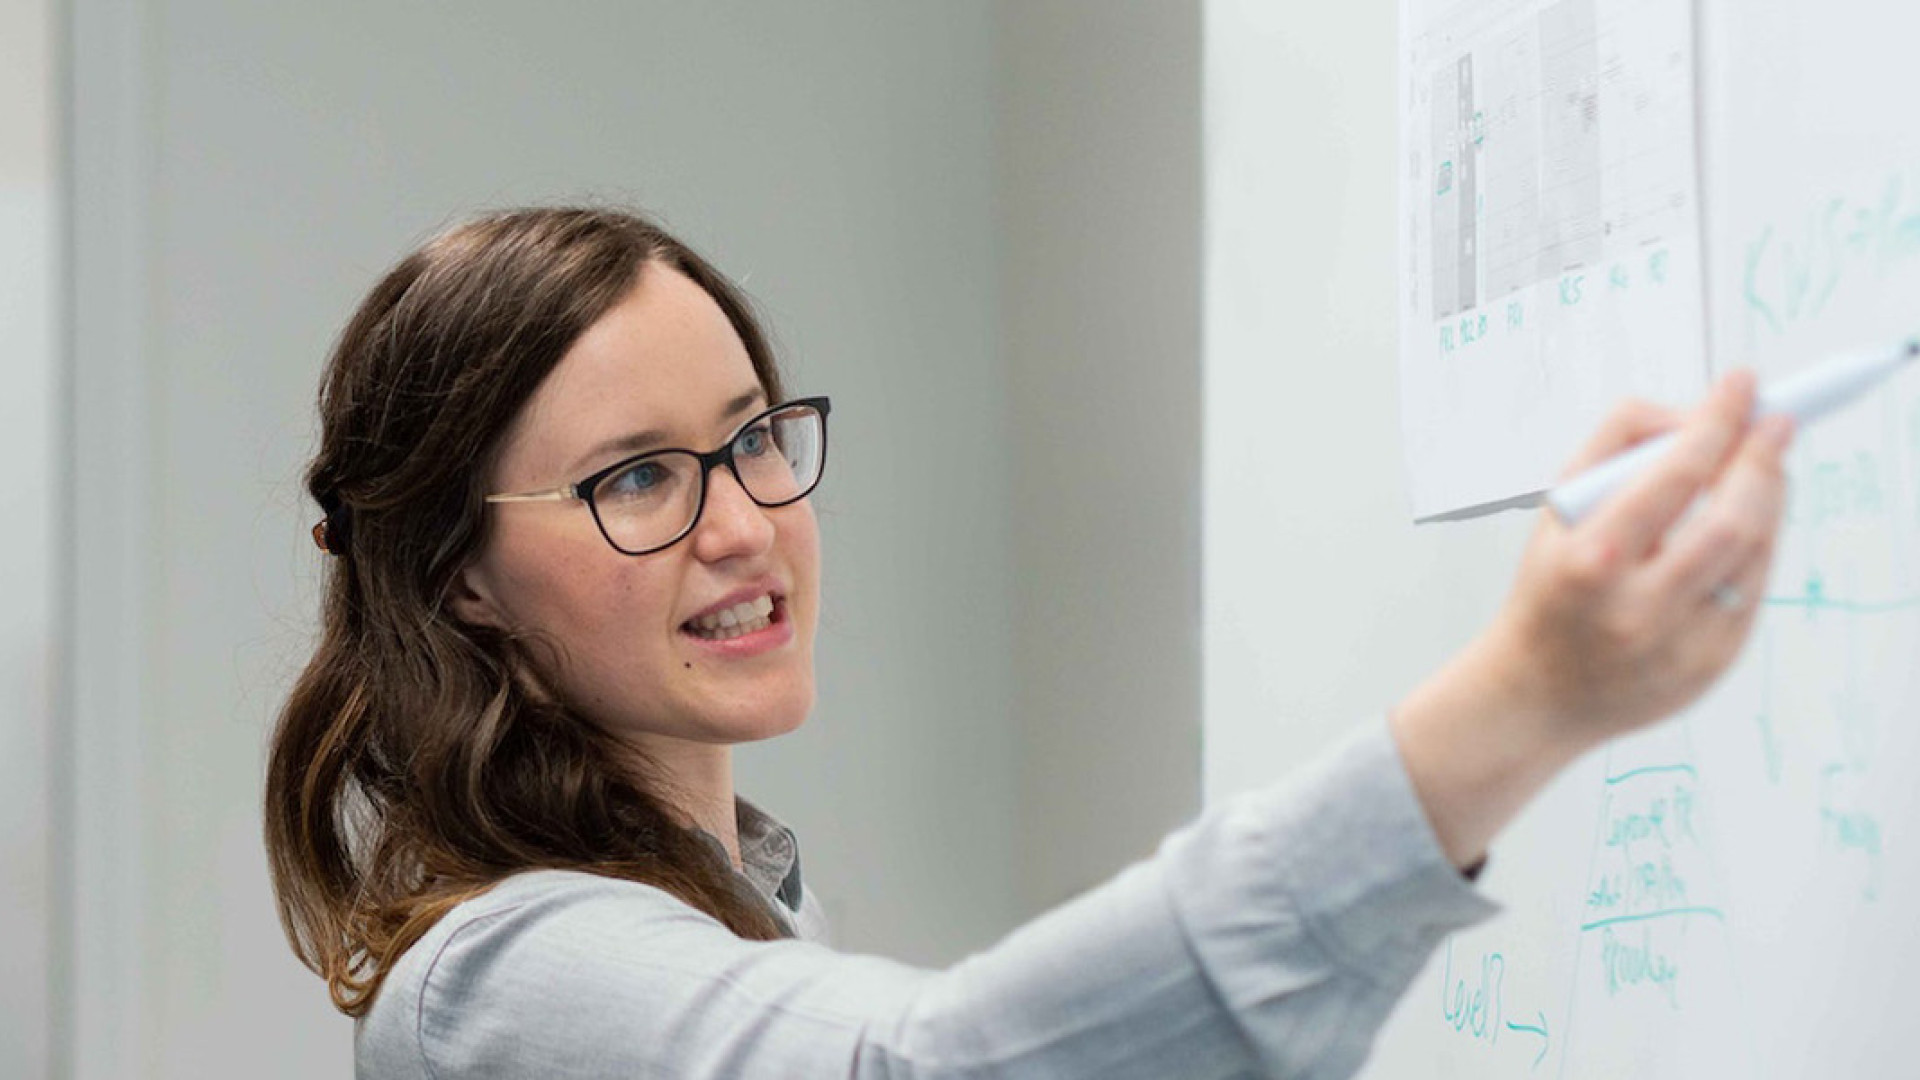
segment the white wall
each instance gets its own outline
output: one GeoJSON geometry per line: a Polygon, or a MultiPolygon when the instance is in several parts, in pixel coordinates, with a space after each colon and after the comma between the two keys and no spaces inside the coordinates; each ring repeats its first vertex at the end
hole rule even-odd
{"type": "Polygon", "coordinates": [[[1012,424],[1017,708],[1023,826],[1018,839],[1019,877],[1028,911],[1050,906],[1152,852],[1161,836],[1199,809],[1200,566],[1201,6],[1196,0],[1008,0],[1000,7],[998,90],[1000,285],[1012,424]]]}
{"type": "Polygon", "coordinates": [[[1329,4],[1288,0],[1209,0],[1206,7],[1205,534],[1205,788],[1208,799],[1277,777],[1360,722],[1373,722],[1481,625],[1501,598],[1530,522],[1522,514],[1456,525],[1413,528],[1402,475],[1396,363],[1396,2],[1329,4]]]}
{"type": "Polygon", "coordinates": [[[5,958],[5,977],[0,979],[0,1073],[33,1076],[48,1069],[54,942],[52,823],[56,620],[52,603],[59,565],[53,540],[61,524],[57,494],[62,476],[57,451],[60,388],[57,331],[58,170],[55,125],[56,48],[51,4],[42,0],[19,0],[0,6],[0,339],[4,339],[5,390],[0,400],[0,648],[0,958],[5,958]]]}

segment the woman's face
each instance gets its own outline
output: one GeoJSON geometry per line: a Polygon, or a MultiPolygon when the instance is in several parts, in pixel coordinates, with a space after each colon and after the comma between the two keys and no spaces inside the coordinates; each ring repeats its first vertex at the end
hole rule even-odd
{"type": "MultiPolygon", "coordinates": [[[[455,586],[454,604],[463,619],[531,635],[541,682],[601,726],[658,757],[672,757],[676,740],[720,745],[761,739],[793,730],[805,719],[813,700],[812,644],[818,609],[818,532],[808,499],[770,510],[753,503],[724,465],[710,472],[704,510],[692,533],[664,550],[637,557],[618,553],[601,535],[586,504],[577,501],[492,504],[486,545],[455,586]],[[772,626],[722,642],[696,634],[691,621],[771,595],[772,626]]],[[[743,422],[769,406],[744,345],[717,304],[694,282],[660,263],[645,267],[635,289],[574,343],[508,430],[487,490],[498,493],[540,490],[567,484],[637,452],[670,447],[707,451],[723,445],[743,422]]]]}

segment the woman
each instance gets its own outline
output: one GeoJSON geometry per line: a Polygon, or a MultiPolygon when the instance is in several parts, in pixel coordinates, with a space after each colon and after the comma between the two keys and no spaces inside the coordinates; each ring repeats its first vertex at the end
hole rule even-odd
{"type": "Polygon", "coordinates": [[[1749,631],[1781,516],[1784,422],[1749,424],[1751,377],[1729,376],[1687,421],[1645,404],[1617,411],[1575,466],[1679,425],[1679,447],[1657,469],[1573,531],[1543,517],[1506,606],[1483,635],[1377,724],[1302,775],[1220,805],[1168,838],[1156,855],[944,972],[832,952],[788,830],[733,793],[729,747],[794,730],[809,712],[818,588],[818,530],[806,499],[825,462],[826,399],[788,399],[764,336],[738,291],[689,250],[644,220],[606,211],[553,209],[494,214],[448,232],[404,260],[367,297],[333,353],[322,394],[323,438],[308,484],[326,514],[315,538],[331,556],[320,645],[286,705],[274,738],[266,796],[267,838],[282,918],[297,954],[326,979],[337,1008],[356,1017],[358,1074],[377,1077],[552,1076],[1344,1076],[1356,1067],[1388,1009],[1440,938],[1492,912],[1467,881],[1493,836],[1550,777],[1590,747],[1682,708],[1726,667],[1749,631]]]}

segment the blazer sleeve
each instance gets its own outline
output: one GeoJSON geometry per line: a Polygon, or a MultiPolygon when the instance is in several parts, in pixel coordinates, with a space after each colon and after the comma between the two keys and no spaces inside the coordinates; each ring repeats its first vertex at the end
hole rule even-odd
{"type": "Polygon", "coordinates": [[[514,1076],[731,1078],[842,1077],[911,1080],[986,1078],[1344,1077],[1356,1070],[1393,1004],[1442,938],[1495,910],[1442,856],[1382,722],[1294,778],[1224,801],[1164,840],[1156,854],[951,967],[933,971],[800,940],[749,943],[658,889],[579,874],[542,873],[519,889],[512,881],[423,939],[418,976],[387,987],[403,993],[407,1054],[435,1079],[514,1076]]]}

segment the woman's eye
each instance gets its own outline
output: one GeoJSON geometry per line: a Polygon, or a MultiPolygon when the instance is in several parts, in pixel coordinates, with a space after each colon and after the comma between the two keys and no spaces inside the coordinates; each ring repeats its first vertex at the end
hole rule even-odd
{"type": "Polygon", "coordinates": [[[761,423],[742,432],[736,439],[736,454],[752,457],[760,456],[772,451],[775,447],[775,441],[769,424],[761,423]]]}
{"type": "Polygon", "coordinates": [[[668,470],[656,462],[641,462],[609,478],[603,488],[605,494],[615,497],[642,495],[655,489],[668,478],[668,470]]]}

